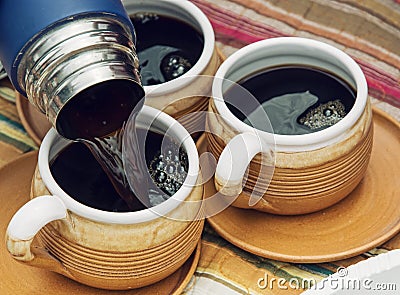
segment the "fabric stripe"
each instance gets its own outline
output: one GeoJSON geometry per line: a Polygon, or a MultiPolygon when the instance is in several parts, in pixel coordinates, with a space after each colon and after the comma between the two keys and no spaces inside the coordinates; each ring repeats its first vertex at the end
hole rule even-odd
{"type": "Polygon", "coordinates": [[[209,18],[217,34],[228,36],[233,39],[237,39],[241,41],[245,44],[247,44],[268,38],[274,37],[287,36],[287,35],[272,27],[258,22],[255,22],[248,18],[239,15],[233,12],[223,9],[218,6],[199,0],[194,0],[193,2],[202,9],[202,10],[209,18]]]}
{"type": "MultiPolygon", "coordinates": [[[[208,226],[206,226],[203,236],[203,240],[210,242],[214,244],[219,247],[223,248],[228,249],[233,252],[243,260],[256,266],[257,268],[262,269],[280,277],[288,280],[288,281],[292,278],[299,278],[304,277],[305,272],[304,269],[300,268],[301,265],[291,264],[283,262],[273,260],[253,255],[234,246],[225,240],[221,240],[217,234],[208,226]]],[[[331,269],[326,269],[317,264],[313,266],[314,271],[314,275],[319,279],[323,278],[332,273],[331,269]]],[[[309,273],[308,269],[306,272],[309,273]]]]}
{"type": "Polygon", "coordinates": [[[400,28],[400,15],[398,12],[399,10],[394,9],[393,5],[385,5],[385,1],[380,0],[360,1],[338,0],[332,2],[340,3],[344,3],[352,6],[362,11],[363,15],[367,16],[371,15],[379,19],[381,23],[387,23],[395,27],[400,28]]]}
{"type": "MultiPolygon", "coordinates": [[[[256,41],[273,37],[285,36],[289,35],[267,26],[258,24],[248,19],[236,14],[216,8],[211,4],[206,5],[202,2],[201,7],[209,17],[217,33],[217,38],[221,38],[224,40],[234,39],[229,44],[239,48],[245,45],[256,41]],[[252,27],[256,27],[259,29],[256,30],[252,27]],[[247,23],[247,25],[242,25],[243,23],[247,23]],[[248,29],[249,26],[254,29],[248,29]]],[[[375,51],[379,51],[380,56],[384,55],[378,47],[375,51]]],[[[346,47],[341,49],[347,50],[350,48],[346,47]]],[[[398,68],[396,68],[399,75],[400,75],[398,68]]],[[[323,38],[320,35],[319,38],[323,38]]],[[[348,38],[352,38],[350,35],[348,38]]],[[[390,56],[390,53],[386,54],[390,56]]]]}
{"type": "Polygon", "coordinates": [[[199,277],[207,278],[224,286],[230,290],[231,291],[233,291],[238,294],[242,294],[245,295],[249,293],[247,292],[241,288],[236,286],[236,285],[229,281],[222,279],[218,276],[219,275],[214,273],[214,274],[210,272],[206,272],[205,270],[201,270],[198,268],[196,272],[196,276],[199,277]]]}
{"type": "Polygon", "coordinates": [[[15,102],[15,92],[12,88],[3,86],[0,86],[0,97],[5,99],[6,100],[10,102],[15,102]]]}
{"type": "Polygon", "coordinates": [[[21,131],[25,131],[22,125],[18,122],[10,120],[9,118],[0,113],[0,121],[3,122],[9,126],[13,129],[21,131]]]}
{"type": "MultiPolygon", "coordinates": [[[[265,25],[255,24],[249,19],[229,11],[226,11],[212,4],[207,3],[202,0],[195,0],[194,2],[209,16],[214,28],[217,33],[217,37],[224,36],[226,40],[230,38],[237,41],[229,44],[238,48],[253,42],[272,37],[285,36],[285,34],[265,25]],[[247,27],[254,27],[254,29],[247,29],[247,27]]],[[[395,106],[400,106],[400,86],[397,78],[386,72],[384,72],[362,60],[356,59],[366,76],[371,93],[378,98],[395,106]]],[[[249,6],[254,9],[257,3],[254,1],[249,1],[249,6]]],[[[236,3],[241,3],[241,0],[235,0],[236,3]]],[[[264,15],[268,13],[263,11],[264,15]]]]}
{"type": "MultiPolygon", "coordinates": [[[[220,7],[201,0],[197,0],[196,3],[208,16],[211,22],[215,22],[217,37],[218,39],[218,33],[224,37],[224,40],[229,40],[229,34],[234,36],[233,41],[238,38],[248,41],[246,42],[241,41],[240,43],[248,44],[249,41],[248,34],[254,37],[249,39],[252,42],[267,38],[292,35],[304,35],[306,32],[294,31],[292,32],[286,28],[287,29],[281,29],[282,25],[275,24],[281,30],[278,30],[271,26],[264,25],[263,23],[272,21],[264,15],[261,16],[265,17],[256,21],[228,11],[220,7]],[[253,27],[260,28],[255,31],[253,27]],[[247,25],[243,25],[244,22],[247,25]],[[234,34],[231,33],[233,30],[234,34]],[[240,34],[242,31],[243,35],[240,34]]],[[[365,55],[368,54],[356,48],[352,48],[345,44],[338,43],[331,35],[327,37],[315,35],[315,37],[311,33],[309,37],[313,38],[324,39],[324,42],[331,43],[345,51],[354,51],[355,57],[361,54],[365,55]]],[[[400,56],[396,56],[389,52],[383,52],[384,48],[376,47],[375,50],[379,56],[386,55],[392,55],[400,61],[400,56]]],[[[398,63],[395,63],[396,67],[391,67],[391,72],[397,73],[396,76],[400,75],[400,71],[398,67],[398,63]]],[[[345,32],[332,31],[332,33],[347,35],[347,38],[354,39],[355,37],[345,32]]],[[[376,62],[380,62],[374,57],[370,55],[365,57],[366,60],[371,60],[372,57],[376,62]]],[[[399,39],[400,43],[400,31],[398,38],[393,38],[395,40],[399,39]]],[[[357,38],[357,42],[362,42],[361,38],[357,38]]],[[[250,14],[246,10],[247,15],[250,14]]],[[[290,14],[288,18],[292,17],[290,14]]]]}
{"type": "Polygon", "coordinates": [[[396,107],[400,107],[400,85],[398,81],[393,77],[381,71],[377,68],[359,59],[355,59],[358,64],[359,64],[365,75],[368,83],[370,93],[380,100],[384,101],[391,104],[396,107]]]}
{"type": "Polygon", "coordinates": [[[13,121],[4,116],[5,115],[0,114],[0,130],[1,140],[6,142],[15,146],[22,151],[25,152],[37,149],[36,145],[26,132],[22,125],[19,122],[13,121]]]}
{"type": "Polygon", "coordinates": [[[23,152],[28,152],[36,149],[36,148],[29,145],[20,140],[18,140],[5,134],[1,132],[0,133],[0,141],[7,143],[15,147],[19,150],[23,152]]]}
{"type": "Polygon", "coordinates": [[[0,140],[14,146],[18,149],[23,152],[27,152],[38,148],[35,143],[27,133],[25,129],[22,125],[18,114],[15,105],[15,91],[12,87],[11,83],[6,79],[0,80],[0,97],[1,101],[0,110],[0,140]]]}
{"type": "MultiPolygon", "coordinates": [[[[360,38],[359,30],[363,30],[363,27],[368,25],[368,22],[361,21],[345,27],[347,35],[342,33],[344,28],[339,27],[339,31],[333,29],[334,23],[331,23],[325,26],[321,23],[324,19],[324,13],[317,13],[311,21],[302,15],[297,15],[292,13],[288,16],[288,12],[271,5],[268,6],[262,5],[258,2],[254,0],[232,0],[265,16],[274,18],[286,23],[294,27],[298,30],[312,33],[312,34],[335,40],[337,42],[342,44],[347,47],[358,48],[390,64],[395,65],[399,63],[399,59],[389,55],[382,55],[382,53],[372,48],[373,42],[364,42],[363,38],[360,38]]],[[[335,15],[335,19],[345,19],[348,21],[355,17],[352,15],[335,15]]],[[[317,3],[313,2],[309,9],[309,11],[304,12],[307,17],[312,13],[312,7],[315,7],[317,3]]],[[[285,7],[289,7],[293,6],[293,2],[278,1],[276,4],[283,3],[287,3],[285,7]]],[[[372,33],[367,30],[363,37],[368,38],[372,33]]],[[[397,36],[393,35],[392,38],[386,38],[395,41],[397,36]]],[[[395,52],[398,47],[394,47],[390,52],[395,52]]],[[[379,38],[378,34],[375,39],[379,38]]]]}

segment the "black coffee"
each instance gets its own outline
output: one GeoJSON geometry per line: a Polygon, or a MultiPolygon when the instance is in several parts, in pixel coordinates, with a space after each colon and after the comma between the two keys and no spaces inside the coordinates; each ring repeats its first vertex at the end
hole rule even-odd
{"type": "Polygon", "coordinates": [[[233,113],[247,124],[261,130],[271,132],[265,122],[265,112],[270,120],[274,133],[288,135],[307,134],[327,128],[339,122],[350,110],[354,104],[356,95],[355,90],[343,80],[335,75],[315,68],[293,65],[265,69],[246,77],[228,89],[223,95],[228,102],[228,106],[233,113]],[[240,86],[248,90],[257,100],[259,104],[249,108],[249,103],[244,100],[245,95],[240,86]],[[245,114],[239,109],[242,104],[246,110],[245,114]]]}
{"type": "Polygon", "coordinates": [[[142,156],[146,147],[140,143],[141,132],[132,131],[126,135],[130,137],[131,147],[129,151],[131,159],[128,166],[131,175],[135,175],[131,179],[132,183],[129,183],[125,168],[123,161],[123,137],[125,133],[124,127],[123,127],[115,133],[105,137],[88,140],[81,140],[89,149],[106,174],[113,185],[116,191],[132,211],[137,210],[138,198],[145,207],[150,207],[148,193],[149,181],[147,171],[147,166],[142,156]]]}
{"type": "MultiPolygon", "coordinates": [[[[107,211],[124,212],[141,210],[158,204],[166,200],[180,188],[186,177],[188,169],[188,164],[186,152],[176,144],[173,140],[153,132],[149,132],[145,138],[146,132],[138,130],[138,137],[145,139],[145,146],[146,168],[149,172],[150,176],[155,179],[149,185],[143,184],[147,191],[147,204],[143,204],[142,198],[139,199],[133,194],[127,201],[126,196],[127,192],[123,192],[125,199],[121,196],[121,192],[117,190],[110,178],[85,144],[78,142],[71,143],[56,155],[50,164],[50,168],[53,176],[56,181],[62,189],[79,202],[91,207],[107,211]]],[[[117,173],[113,175],[121,178],[121,173],[117,173]]]]}
{"type": "Polygon", "coordinates": [[[140,71],[143,85],[154,85],[163,83],[174,79],[182,75],[192,68],[201,55],[204,43],[204,38],[197,30],[187,23],[171,17],[149,13],[139,13],[132,16],[131,20],[135,28],[137,35],[137,44],[136,49],[140,63],[140,71]]]}
{"type": "Polygon", "coordinates": [[[126,80],[112,80],[97,84],[81,92],[71,99],[61,110],[57,119],[57,131],[63,136],[70,139],[91,139],[105,136],[121,128],[123,122],[127,120],[132,111],[138,103],[142,103],[144,95],[143,90],[139,85],[126,80]]]}

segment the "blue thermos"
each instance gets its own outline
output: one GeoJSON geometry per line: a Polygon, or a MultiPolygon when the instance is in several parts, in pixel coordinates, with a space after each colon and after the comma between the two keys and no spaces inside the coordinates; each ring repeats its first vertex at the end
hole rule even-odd
{"type": "Polygon", "coordinates": [[[133,26],[120,0],[0,0],[0,59],[14,87],[42,112],[62,136],[73,139],[104,136],[118,129],[127,118],[135,106],[140,106],[144,94],[138,70],[139,64],[135,49],[136,36],[133,26]]]}

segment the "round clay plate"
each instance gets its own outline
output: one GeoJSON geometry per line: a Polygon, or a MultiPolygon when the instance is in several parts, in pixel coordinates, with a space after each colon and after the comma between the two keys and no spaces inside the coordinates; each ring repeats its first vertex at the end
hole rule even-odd
{"type": "Polygon", "coordinates": [[[40,145],[42,140],[46,134],[51,127],[51,125],[48,121],[45,115],[38,110],[28,101],[29,100],[20,94],[21,93],[16,92],[16,101],[17,111],[20,118],[22,124],[27,132],[32,138],[36,144],[40,145]]]}
{"type": "MultiPolygon", "coordinates": [[[[12,259],[5,248],[5,244],[0,242],[0,295],[29,294],[35,295],[50,294],[64,295],[75,294],[85,295],[88,294],[110,294],[111,291],[97,289],[85,286],[55,273],[40,269],[24,265],[12,259]]],[[[12,216],[29,198],[30,184],[37,158],[37,152],[31,152],[20,157],[14,161],[4,166],[0,169],[0,202],[2,205],[0,208],[0,236],[4,238],[7,226],[12,216]]],[[[154,294],[181,294],[189,282],[195,271],[200,255],[200,242],[198,247],[185,264],[176,272],[162,281],[147,287],[126,291],[113,291],[112,294],[133,294],[137,295],[154,294]]]]}
{"type": "Polygon", "coordinates": [[[21,155],[22,152],[18,150],[18,149],[11,145],[5,144],[7,143],[0,142],[0,167],[10,162],[21,155]]]}
{"type": "MultiPolygon", "coordinates": [[[[366,174],[362,181],[352,193],[339,203],[319,212],[298,216],[281,216],[264,213],[253,210],[240,209],[231,206],[219,214],[208,219],[213,228],[223,237],[230,242],[240,248],[257,255],[286,262],[307,263],[327,262],[347,258],[360,254],[384,243],[400,231],[400,194],[399,190],[400,166],[400,124],[383,112],[378,110],[374,109],[374,143],[371,160],[366,174]]],[[[213,195],[216,191],[212,180],[205,185],[205,197],[213,195]]],[[[203,135],[200,151],[208,149],[203,135]]]]}

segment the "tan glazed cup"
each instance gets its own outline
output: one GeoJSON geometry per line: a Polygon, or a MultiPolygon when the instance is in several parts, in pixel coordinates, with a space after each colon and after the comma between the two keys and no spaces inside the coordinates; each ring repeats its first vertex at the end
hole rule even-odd
{"type": "Polygon", "coordinates": [[[361,180],[367,168],[371,153],[373,132],[372,115],[365,76],[354,60],[337,48],[315,40],[293,37],[283,37],[265,40],[246,46],[229,57],[221,66],[215,76],[207,121],[207,135],[209,149],[219,160],[215,176],[215,186],[220,192],[235,199],[232,205],[237,207],[257,210],[275,214],[292,215],[314,212],[335,204],[349,194],[361,180]],[[346,116],[333,126],[313,133],[301,135],[281,135],[255,129],[238,119],[229,109],[224,98],[224,92],[232,83],[260,70],[281,65],[301,65],[320,69],[334,74],[343,79],[356,90],[356,99],[354,105],[346,116]],[[249,163],[249,172],[246,182],[242,179],[249,163]],[[262,196],[255,201],[249,196],[256,193],[262,196]],[[266,172],[258,176],[259,167],[264,167],[266,172]],[[260,193],[260,187],[265,188],[260,193]]]}
{"type": "Polygon", "coordinates": [[[190,256],[195,249],[200,239],[204,221],[201,217],[201,204],[203,189],[199,172],[199,160],[195,144],[185,129],[171,117],[153,108],[145,106],[138,116],[139,125],[150,126],[160,133],[167,133],[186,150],[189,163],[188,174],[183,185],[172,197],[160,204],[149,209],[133,212],[108,212],[86,206],[76,201],[59,187],[50,172],[49,163],[56,154],[70,142],[58,136],[54,129],[48,132],[39,151],[38,164],[32,181],[31,192],[31,200],[16,212],[9,224],[6,235],[6,246],[13,258],[26,264],[54,271],[84,284],[98,288],[119,290],[143,287],[159,281],[176,271],[190,256]],[[35,246],[31,245],[34,238],[35,242],[35,246]]]}
{"type": "MultiPolygon", "coordinates": [[[[213,76],[216,72],[222,61],[216,47],[214,31],[206,15],[195,5],[189,1],[163,0],[147,0],[143,1],[131,0],[124,0],[123,3],[125,8],[130,16],[136,13],[153,13],[178,19],[190,25],[200,32],[204,39],[204,43],[203,50],[198,60],[190,70],[178,78],[160,84],[148,86],[144,86],[146,97],[145,104],[153,107],[162,110],[176,119],[189,130],[202,130],[204,127],[204,116],[199,112],[207,110],[211,89],[210,79],[202,79],[201,76],[213,76]],[[193,93],[200,93],[208,95],[193,95],[193,93]],[[192,91],[195,87],[196,91],[192,91]],[[197,127],[199,123],[201,127],[197,127]]],[[[140,36],[140,38],[152,38],[152,36],[140,36]]]]}

